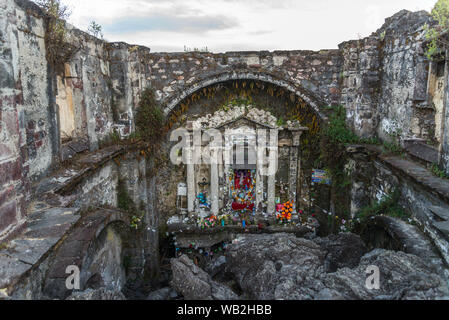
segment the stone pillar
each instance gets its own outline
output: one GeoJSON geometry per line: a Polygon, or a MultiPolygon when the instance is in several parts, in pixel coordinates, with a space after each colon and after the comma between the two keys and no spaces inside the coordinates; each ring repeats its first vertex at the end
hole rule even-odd
{"type": "Polygon", "coordinates": [[[268,180],[267,199],[268,204],[267,207],[267,213],[270,214],[274,214],[276,209],[275,204],[275,181],[276,175],[274,174],[268,176],[268,180]]]}
{"type": "Polygon", "coordinates": [[[195,195],[195,176],[193,158],[193,149],[190,147],[186,147],[188,148],[185,148],[186,153],[187,171],[187,201],[188,213],[190,213],[194,212],[195,208],[194,209],[195,195]]]}
{"type": "Polygon", "coordinates": [[[292,146],[290,149],[290,157],[289,180],[289,200],[294,201],[295,203],[295,208],[298,201],[298,196],[300,193],[298,187],[300,183],[300,159],[299,155],[300,149],[300,143],[301,131],[292,131],[292,146]]]}
{"type": "Polygon", "coordinates": [[[270,130],[270,140],[268,150],[269,148],[269,155],[267,173],[268,177],[267,200],[268,201],[267,208],[267,214],[274,214],[276,210],[275,205],[275,189],[276,175],[278,167],[278,130],[270,130]]]}
{"type": "Polygon", "coordinates": [[[449,174],[449,110],[448,106],[449,102],[449,61],[448,63],[449,57],[449,50],[446,50],[446,59],[444,77],[444,95],[445,93],[442,113],[441,134],[440,140],[439,159],[439,163],[445,172],[449,174]]]}
{"type": "Polygon", "coordinates": [[[215,215],[219,215],[219,199],[218,197],[219,193],[218,189],[219,187],[219,183],[217,154],[217,150],[210,150],[213,155],[211,158],[211,177],[210,181],[211,183],[211,213],[215,215]]]}
{"type": "Polygon", "coordinates": [[[257,161],[256,169],[257,167],[256,174],[256,205],[256,211],[258,210],[259,206],[263,201],[263,176],[260,171],[261,167],[263,164],[260,163],[260,161],[259,157],[257,157],[257,161]]]}

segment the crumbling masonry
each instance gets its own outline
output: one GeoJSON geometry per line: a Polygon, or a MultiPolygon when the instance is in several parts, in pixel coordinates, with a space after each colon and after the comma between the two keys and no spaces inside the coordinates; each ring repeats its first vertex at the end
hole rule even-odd
{"type": "MultiPolygon", "coordinates": [[[[170,122],[169,132],[191,120],[217,111],[219,92],[234,91],[254,92],[254,99],[274,110],[281,110],[285,99],[302,106],[301,130],[313,131],[327,121],[326,106],[343,105],[347,111],[347,124],[360,138],[375,138],[388,142],[397,139],[408,153],[407,158],[383,155],[374,146],[349,148],[352,172],[351,213],[355,212],[375,198],[379,200],[394,189],[399,189],[401,204],[435,244],[445,261],[449,264],[449,180],[437,178],[426,167],[436,163],[449,174],[448,58],[431,62],[425,58],[423,24],[432,22],[428,13],[402,11],[387,20],[381,29],[366,38],[342,43],[336,50],[300,51],[201,53],[152,53],[149,48],[121,43],[108,43],[67,25],[69,41],[76,50],[58,73],[46,60],[44,13],[28,0],[2,0],[0,7],[0,295],[18,298],[66,297],[70,292],[64,287],[67,265],[77,265],[81,270],[82,288],[98,286],[121,290],[127,280],[145,276],[153,277],[158,274],[160,232],[166,233],[167,223],[179,214],[176,198],[179,183],[189,183],[184,169],[156,162],[142,143],[107,143],[114,131],[125,140],[137,130],[134,121],[141,91],[149,87],[153,89],[170,122]],[[141,227],[133,233],[128,231],[132,215],[118,209],[119,181],[124,181],[126,192],[142,213],[141,227]]],[[[297,175],[301,168],[300,155],[292,154],[293,174],[297,175]]],[[[160,150],[169,159],[169,133],[160,150]]],[[[301,186],[308,177],[302,176],[297,181],[290,179],[290,185],[301,186]]]]}

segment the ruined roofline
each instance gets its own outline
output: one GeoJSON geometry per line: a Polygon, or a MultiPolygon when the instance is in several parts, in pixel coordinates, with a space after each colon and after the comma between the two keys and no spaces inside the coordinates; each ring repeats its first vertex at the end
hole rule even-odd
{"type": "MultiPolygon", "coordinates": [[[[249,55],[287,55],[299,53],[303,54],[305,53],[316,54],[339,53],[346,44],[365,39],[378,35],[388,28],[394,21],[399,19],[406,15],[419,16],[423,17],[425,15],[431,20],[430,13],[424,10],[414,12],[403,9],[392,16],[385,19],[385,21],[381,28],[374,32],[369,36],[359,39],[350,39],[337,45],[337,48],[333,48],[314,50],[303,49],[285,50],[264,50],[256,51],[252,50],[246,51],[205,52],[196,51],[188,52],[183,51],[163,52],[165,51],[152,52],[152,54],[169,55],[189,54],[208,55],[224,55],[228,56],[249,55]]],[[[79,33],[92,38],[99,42],[109,45],[128,48],[136,48],[147,50],[151,53],[151,48],[147,46],[138,44],[130,44],[123,41],[118,41],[110,42],[96,37],[87,32],[76,27],[65,21],[67,28],[75,33],[79,33]]],[[[15,3],[26,11],[31,10],[33,13],[42,17],[45,15],[42,9],[37,4],[30,0],[14,0],[15,3]]],[[[411,33],[416,32],[416,30],[408,32],[411,33]]]]}

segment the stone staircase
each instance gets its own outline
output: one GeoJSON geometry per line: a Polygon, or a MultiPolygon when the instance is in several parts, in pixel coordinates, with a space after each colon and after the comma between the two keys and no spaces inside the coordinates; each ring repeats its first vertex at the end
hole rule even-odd
{"type": "Polygon", "coordinates": [[[442,208],[442,207],[433,206],[429,208],[430,212],[440,221],[433,222],[433,226],[442,233],[445,237],[449,239],[449,210],[447,209],[442,208]]]}

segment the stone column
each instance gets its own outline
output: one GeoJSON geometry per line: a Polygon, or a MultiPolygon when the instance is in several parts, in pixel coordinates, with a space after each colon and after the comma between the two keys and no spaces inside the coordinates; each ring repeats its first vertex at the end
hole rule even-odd
{"type": "Polygon", "coordinates": [[[259,157],[257,157],[257,161],[256,169],[257,167],[256,174],[256,191],[255,189],[256,195],[256,211],[258,210],[259,206],[259,204],[263,202],[263,176],[261,173],[261,166],[263,166],[263,165],[260,161],[259,157]]]}
{"type": "Polygon", "coordinates": [[[275,204],[275,181],[276,175],[274,174],[268,176],[268,181],[267,200],[268,203],[267,208],[267,213],[270,214],[274,214],[276,209],[275,204]]]}
{"type": "Polygon", "coordinates": [[[300,194],[298,186],[300,184],[299,179],[300,181],[300,159],[299,155],[301,131],[292,131],[292,145],[290,149],[290,156],[289,179],[289,200],[294,201],[296,206],[298,202],[298,195],[300,194]]]}
{"type": "Polygon", "coordinates": [[[214,149],[210,151],[212,156],[211,159],[211,180],[210,178],[211,186],[211,213],[215,215],[218,215],[219,211],[219,201],[218,196],[219,192],[218,191],[219,185],[218,166],[217,151],[218,150],[214,149]]]}
{"type": "Polygon", "coordinates": [[[267,208],[267,214],[274,214],[276,210],[275,197],[275,188],[276,176],[278,165],[278,130],[270,130],[270,140],[268,150],[269,148],[269,155],[267,173],[268,177],[267,200],[268,201],[267,208]]]}
{"type": "Polygon", "coordinates": [[[449,50],[446,50],[446,56],[445,54],[446,59],[444,75],[444,87],[445,85],[444,91],[445,93],[443,105],[442,116],[440,144],[439,153],[439,163],[445,172],[449,174],[449,110],[448,106],[449,102],[449,89],[448,91],[449,85],[449,50]]]}
{"type": "Polygon", "coordinates": [[[193,213],[195,209],[194,207],[195,197],[195,176],[193,158],[193,150],[190,146],[185,148],[186,153],[187,171],[187,201],[188,213],[193,213]]]}

